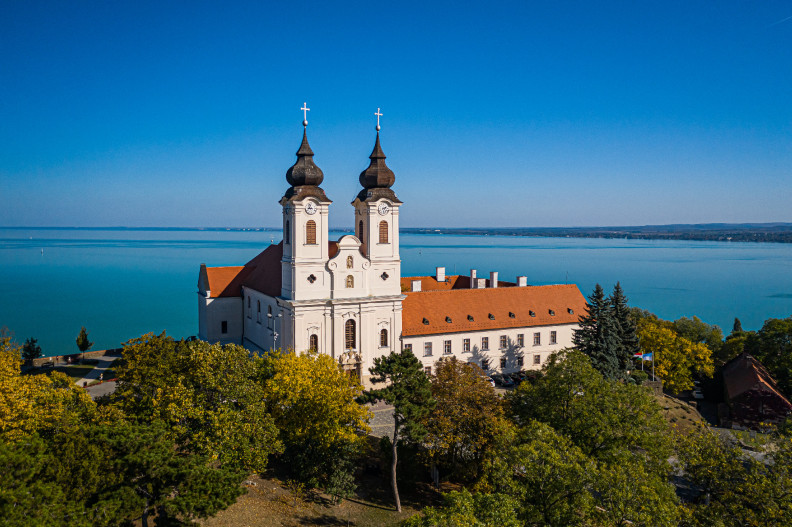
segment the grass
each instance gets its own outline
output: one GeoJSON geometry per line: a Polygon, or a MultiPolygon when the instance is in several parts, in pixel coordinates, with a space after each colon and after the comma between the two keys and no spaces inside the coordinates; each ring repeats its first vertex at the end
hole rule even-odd
{"type": "Polygon", "coordinates": [[[736,430],[732,429],[731,432],[740,443],[753,450],[763,451],[771,439],[770,435],[748,430],[736,430]]]}
{"type": "Polygon", "coordinates": [[[72,365],[68,366],[60,367],[55,368],[56,371],[60,371],[64,373],[69,377],[75,382],[85,377],[90,371],[94,369],[95,365],[72,365]]]}
{"type": "Polygon", "coordinates": [[[694,429],[698,423],[704,423],[704,420],[697,410],[688,404],[680,400],[665,396],[658,396],[657,401],[661,408],[663,415],[673,428],[684,434],[688,433],[694,429]]]}

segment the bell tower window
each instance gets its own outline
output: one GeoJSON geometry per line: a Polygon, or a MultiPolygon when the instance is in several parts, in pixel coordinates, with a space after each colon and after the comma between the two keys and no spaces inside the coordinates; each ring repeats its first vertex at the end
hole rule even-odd
{"type": "Polygon", "coordinates": [[[286,244],[290,244],[290,225],[289,220],[286,220],[284,230],[284,243],[286,244]]]}
{"type": "Polygon", "coordinates": [[[364,221],[360,220],[358,226],[358,237],[361,242],[363,241],[364,233],[364,229],[363,222],[364,221]]]}
{"type": "Polygon", "coordinates": [[[316,224],[314,220],[309,220],[306,224],[306,239],[305,244],[312,245],[316,244],[316,224]]]}
{"type": "Polygon", "coordinates": [[[345,349],[356,349],[356,325],[354,320],[350,319],[345,322],[345,349]]]}
{"type": "Polygon", "coordinates": [[[379,244],[385,244],[389,243],[388,240],[388,223],[385,221],[381,221],[379,224],[379,244]]]}

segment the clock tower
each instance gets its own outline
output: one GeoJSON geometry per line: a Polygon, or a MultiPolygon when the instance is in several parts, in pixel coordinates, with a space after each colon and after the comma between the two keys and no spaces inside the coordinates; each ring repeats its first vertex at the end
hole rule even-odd
{"type": "Polygon", "coordinates": [[[399,247],[399,208],[402,203],[390,187],[395,183],[395,175],[385,163],[386,158],[381,147],[379,133],[380,127],[378,123],[374,149],[369,157],[371,165],[359,175],[359,180],[363,188],[352,203],[355,209],[355,234],[362,244],[361,251],[371,262],[372,275],[371,292],[376,295],[401,295],[400,279],[401,273],[399,247]]]}
{"type": "Polygon", "coordinates": [[[323,180],[323,172],[313,161],[314,154],[309,145],[307,138],[307,120],[303,120],[304,133],[295,164],[287,171],[286,178],[290,186],[280,201],[283,211],[283,246],[281,292],[281,298],[288,300],[307,300],[329,298],[330,282],[325,265],[328,259],[328,218],[330,201],[319,185],[323,180]]]}

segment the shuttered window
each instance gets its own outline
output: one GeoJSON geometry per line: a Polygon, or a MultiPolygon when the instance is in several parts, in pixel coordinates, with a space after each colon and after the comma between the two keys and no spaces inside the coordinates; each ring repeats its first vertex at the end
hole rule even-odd
{"type": "Polygon", "coordinates": [[[317,243],[316,240],[316,224],[314,220],[309,220],[306,224],[306,244],[312,245],[317,243]]]}
{"type": "Polygon", "coordinates": [[[350,319],[345,322],[345,349],[356,349],[356,324],[354,320],[350,319]]]}
{"type": "Polygon", "coordinates": [[[388,334],[387,329],[382,329],[380,332],[380,347],[384,347],[388,346],[388,334]]]}
{"type": "Polygon", "coordinates": [[[388,223],[385,221],[381,221],[379,224],[379,243],[384,244],[388,244],[388,223]]]}

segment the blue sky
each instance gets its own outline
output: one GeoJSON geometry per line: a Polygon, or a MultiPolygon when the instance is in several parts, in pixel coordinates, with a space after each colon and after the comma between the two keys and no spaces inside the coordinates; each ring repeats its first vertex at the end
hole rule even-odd
{"type": "Polygon", "coordinates": [[[720,222],[792,221],[792,1],[688,1],[654,2],[481,2],[469,7],[459,2],[146,2],[0,2],[0,225],[63,226],[275,226],[280,224],[279,199],[301,138],[302,102],[309,102],[309,140],[325,176],[323,187],[332,201],[331,226],[352,225],[351,201],[373,145],[376,108],[382,107],[382,145],[397,178],[394,190],[403,201],[402,226],[553,226],[720,222]]]}

